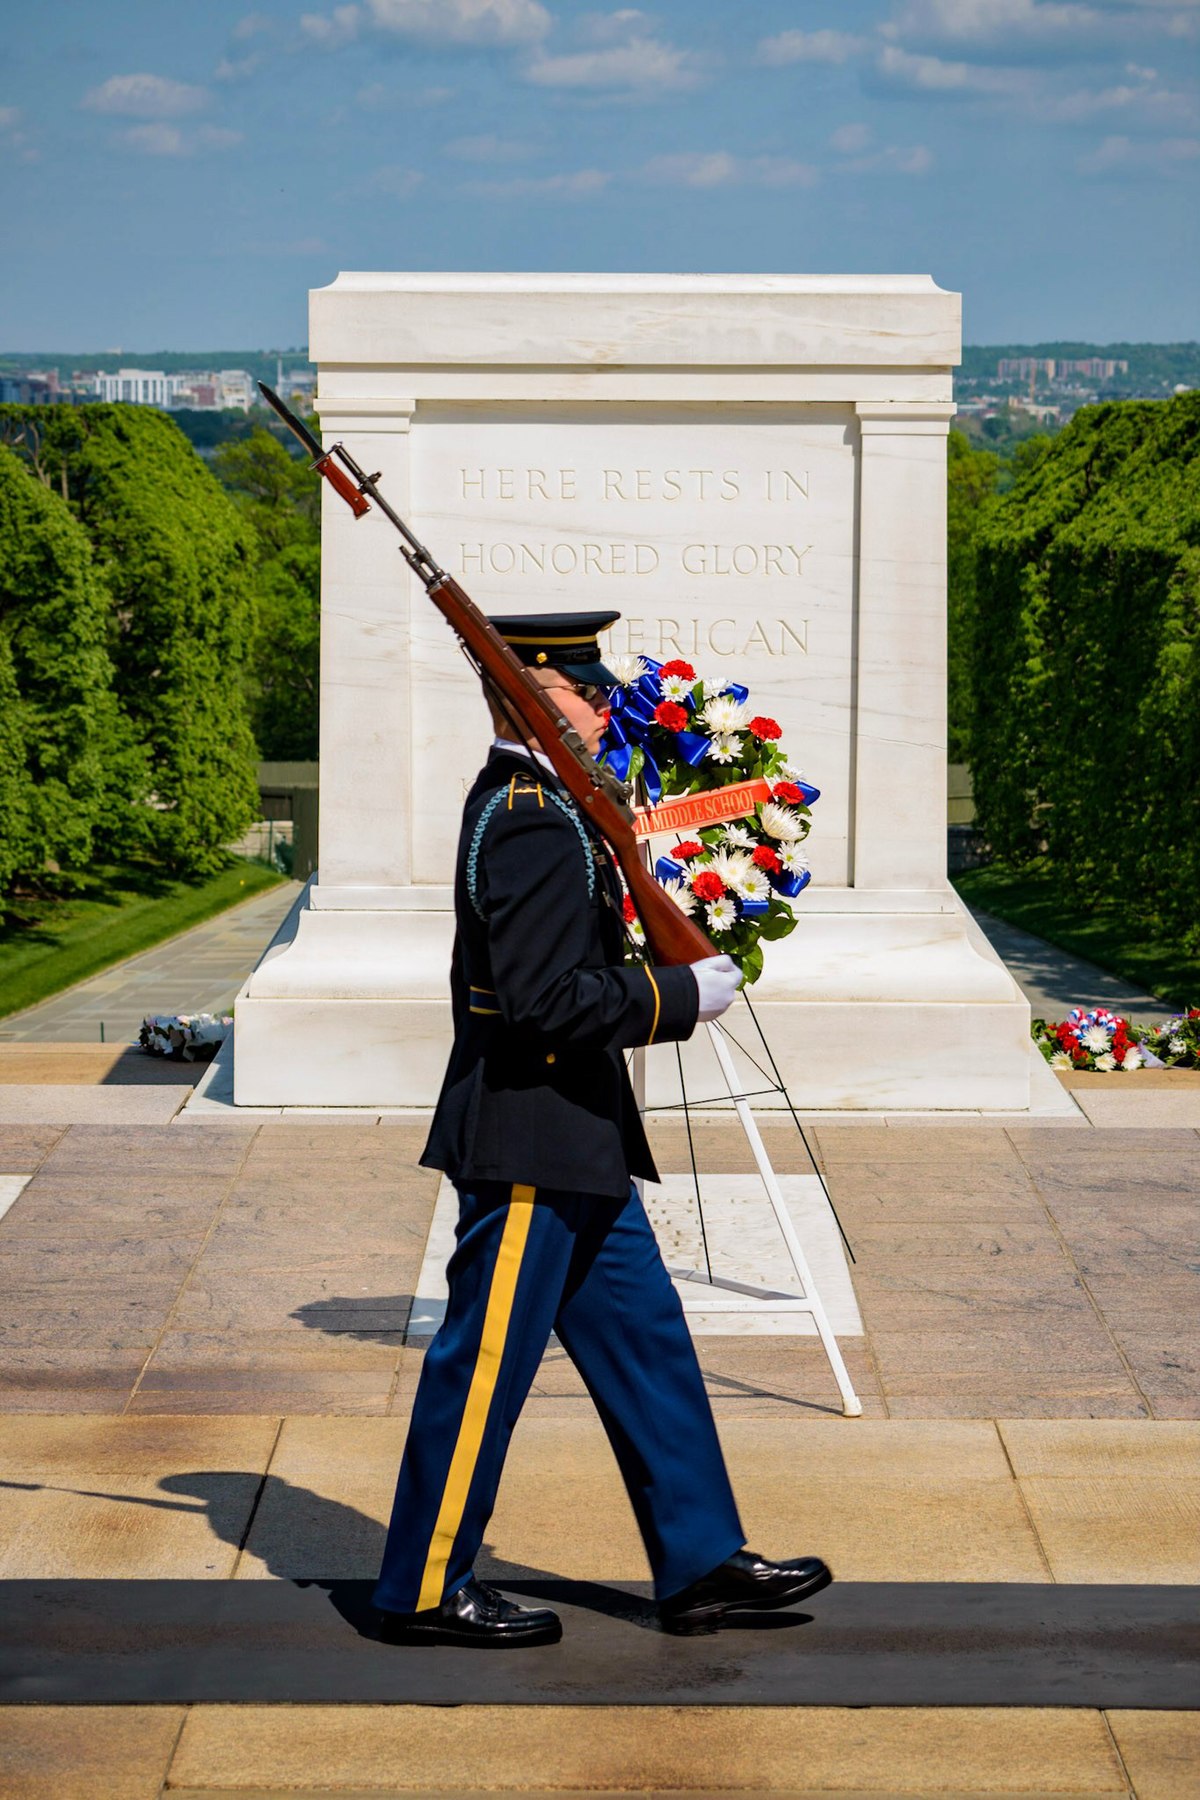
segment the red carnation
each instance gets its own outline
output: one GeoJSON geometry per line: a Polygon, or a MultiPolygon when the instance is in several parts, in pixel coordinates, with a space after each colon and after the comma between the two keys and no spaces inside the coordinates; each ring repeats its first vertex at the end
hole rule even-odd
{"type": "Polygon", "coordinates": [[[628,925],[636,922],[637,916],[635,907],[631,897],[626,893],[623,902],[623,916],[624,920],[628,925]]]}
{"type": "Polygon", "coordinates": [[[784,781],[776,784],[772,790],[773,798],[791,805],[798,805],[803,803],[803,792],[794,782],[784,781]]]}
{"type": "Polygon", "coordinates": [[[677,859],[687,861],[702,853],[704,848],[701,842],[694,840],[687,840],[676,845],[674,854],[677,859]]]}
{"type": "Polygon", "coordinates": [[[777,740],[782,736],[781,728],[776,720],[764,716],[758,716],[751,719],[749,723],[749,731],[758,738],[764,740],[777,740]]]}
{"type": "Polygon", "coordinates": [[[693,892],[703,901],[715,901],[720,899],[725,891],[724,885],[719,875],[713,870],[703,870],[697,875],[692,883],[693,892]]]}
{"type": "Polygon", "coordinates": [[[655,721],[665,729],[675,732],[683,731],[687,723],[688,715],[686,709],[682,706],[669,701],[664,701],[657,706],[654,713],[655,721]]]}
{"type": "Polygon", "coordinates": [[[782,865],[779,857],[774,849],[766,845],[761,845],[754,850],[752,857],[752,861],[755,866],[764,871],[771,874],[776,874],[780,872],[782,865]]]}
{"type": "Polygon", "coordinates": [[[675,659],[662,665],[659,671],[660,679],[671,677],[678,677],[694,682],[696,678],[696,672],[690,664],[680,659],[675,659]]]}

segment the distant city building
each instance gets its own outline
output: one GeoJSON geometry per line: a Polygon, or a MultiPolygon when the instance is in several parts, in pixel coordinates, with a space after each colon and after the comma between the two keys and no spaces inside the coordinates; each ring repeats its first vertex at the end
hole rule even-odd
{"type": "Polygon", "coordinates": [[[218,383],[210,377],[188,377],[188,384],[177,391],[174,402],[175,407],[196,410],[219,410],[221,406],[221,392],[218,383]]]}
{"type": "Polygon", "coordinates": [[[278,383],[278,391],[283,399],[297,398],[310,401],[315,391],[317,376],[314,369],[298,368],[287,372],[278,383]]]}
{"type": "Polygon", "coordinates": [[[997,379],[1027,381],[1042,377],[1050,383],[1070,375],[1078,375],[1100,380],[1112,380],[1117,373],[1128,373],[1128,361],[1094,358],[1070,360],[1021,357],[1000,359],[997,368],[997,379]]]}
{"type": "Polygon", "coordinates": [[[102,401],[169,407],[180,389],[189,378],[181,375],[169,375],[160,370],[130,369],[119,369],[115,374],[102,373],[97,376],[98,395],[102,401]]]}
{"type": "Polygon", "coordinates": [[[30,371],[17,375],[0,376],[0,404],[51,404],[62,398],[57,369],[48,371],[30,371]]]}
{"type": "Polygon", "coordinates": [[[223,409],[248,411],[258,398],[257,389],[250,374],[242,369],[228,369],[220,371],[216,379],[219,384],[221,396],[220,403],[223,409]]]}

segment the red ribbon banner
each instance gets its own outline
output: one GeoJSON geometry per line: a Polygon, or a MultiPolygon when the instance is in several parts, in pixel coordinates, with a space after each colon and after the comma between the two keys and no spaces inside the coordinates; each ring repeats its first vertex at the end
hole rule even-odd
{"type": "Polygon", "coordinates": [[[680,833],[742,818],[750,814],[758,803],[768,800],[771,795],[771,786],[763,777],[691,795],[665,800],[655,806],[635,808],[634,832],[638,838],[645,839],[663,833],[680,833]]]}

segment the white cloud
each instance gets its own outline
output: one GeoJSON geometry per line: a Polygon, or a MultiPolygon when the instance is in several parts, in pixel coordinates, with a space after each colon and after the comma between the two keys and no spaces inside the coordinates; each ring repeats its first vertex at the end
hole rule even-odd
{"type": "Polygon", "coordinates": [[[779,188],[814,186],[819,178],[818,171],[811,165],[791,159],[773,156],[739,157],[725,151],[664,154],[651,159],[642,170],[643,177],[652,183],[701,189],[747,185],[779,188]]]}
{"type": "Polygon", "coordinates": [[[532,197],[586,197],[598,194],[607,187],[612,178],[609,172],[590,168],[568,173],[560,173],[544,177],[515,177],[509,180],[485,181],[464,184],[464,191],[486,197],[501,199],[532,197]]]}
{"type": "Polygon", "coordinates": [[[422,172],[399,165],[387,165],[376,169],[370,177],[370,186],[377,191],[384,193],[396,199],[408,199],[425,180],[422,172]]]}
{"type": "Polygon", "coordinates": [[[262,66],[263,58],[259,52],[253,52],[238,58],[222,57],[214,69],[213,79],[223,82],[236,82],[249,79],[262,66]]]}
{"type": "Polygon", "coordinates": [[[788,30],[760,42],[756,53],[759,62],[777,66],[803,62],[842,64],[867,47],[868,39],[829,28],[815,31],[788,30]]]}
{"type": "Polygon", "coordinates": [[[21,116],[21,112],[19,108],[11,106],[0,106],[0,129],[7,130],[13,129],[18,126],[21,116]]]}
{"type": "Polygon", "coordinates": [[[852,154],[864,150],[871,139],[870,127],[863,123],[848,123],[837,128],[831,135],[829,142],[834,149],[843,154],[852,154]]]}
{"type": "Polygon", "coordinates": [[[118,134],[117,141],[126,147],[144,155],[174,157],[190,155],[199,150],[220,150],[232,148],[243,141],[243,134],[239,131],[206,125],[193,133],[161,121],[125,128],[118,134]]]}
{"type": "Polygon", "coordinates": [[[842,172],[880,174],[923,175],[933,166],[934,156],[926,145],[907,146],[890,146],[843,163],[839,167],[842,172]]]}
{"type": "Polygon", "coordinates": [[[526,79],[540,86],[647,94],[693,89],[702,81],[704,72],[701,59],[691,52],[654,38],[637,35],[609,48],[556,55],[539,54],[526,68],[526,79]]]}
{"type": "Polygon", "coordinates": [[[548,9],[537,0],[365,0],[373,21],[380,29],[433,42],[479,45],[521,44],[535,42],[545,36],[552,23],[548,9]]]}
{"type": "Polygon", "coordinates": [[[183,116],[198,110],[207,103],[209,96],[205,88],[146,73],[115,76],[89,91],[82,102],[83,106],[94,111],[146,119],[165,119],[183,116]]]}
{"type": "MultiPolygon", "coordinates": [[[[1150,128],[1192,123],[1198,116],[1196,95],[1154,85],[1152,80],[1095,90],[1082,89],[1065,95],[1049,94],[1036,108],[1039,116],[1055,122],[1082,123],[1102,115],[1122,112],[1150,128]]],[[[1154,71],[1138,71],[1152,76],[1154,71]]]]}
{"type": "Polygon", "coordinates": [[[521,161],[535,153],[531,144],[516,139],[506,139],[490,132],[474,136],[465,136],[448,141],[444,147],[445,153],[456,160],[487,163],[521,161]]]}
{"type": "Polygon", "coordinates": [[[232,35],[236,41],[244,41],[256,35],[269,32],[274,29],[274,22],[269,15],[258,13],[250,13],[242,18],[233,28],[232,35]]]}
{"type": "Polygon", "coordinates": [[[313,14],[303,14],[299,21],[301,35],[308,42],[322,49],[335,50],[354,40],[358,34],[361,18],[360,8],[352,3],[335,7],[331,15],[313,14]]]}
{"type": "Polygon", "coordinates": [[[1158,177],[1192,167],[1200,158],[1200,138],[1177,138],[1137,142],[1125,135],[1113,135],[1105,138],[1097,148],[1080,156],[1076,161],[1076,171],[1086,176],[1151,174],[1158,177]]]}
{"type": "Polygon", "coordinates": [[[876,58],[876,71],[889,86],[927,95],[965,93],[1009,94],[1028,91],[1028,72],[987,68],[961,61],[949,61],[932,55],[914,54],[892,45],[886,45],[876,58]]]}
{"type": "Polygon", "coordinates": [[[1095,30],[1102,16],[1091,4],[1062,3],[1058,0],[903,0],[896,13],[881,28],[885,35],[966,51],[976,48],[998,48],[1011,54],[1020,46],[1064,42],[1069,49],[1080,50],[1079,36],[1095,30]]]}

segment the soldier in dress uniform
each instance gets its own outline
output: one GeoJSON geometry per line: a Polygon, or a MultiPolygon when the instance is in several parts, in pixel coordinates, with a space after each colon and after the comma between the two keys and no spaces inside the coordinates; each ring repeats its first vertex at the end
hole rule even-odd
{"type": "MultiPolygon", "coordinates": [[[[731,1608],[783,1606],[824,1588],[832,1576],[815,1556],[778,1564],[748,1552],[688,1329],[632,1178],[658,1179],[625,1069],[623,1051],[689,1037],[698,1021],[717,1017],[735,998],[739,972],[725,955],[678,968],[625,964],[621,882],[606,847],[573,804],[537,742],[522,743],[493,703],[497,737],[465,804],[455,879],[456,937],[451,968],[454,1044],[422,1163],[450,1175],[461,1200],[446,1316],[424,1359],[375,1600],[388,1641],[502,1645],[548,1643],[562,1636],[556,1613],[517,1606],[474,1576],[473,1564],[491,1514],[511,1433],[552,1330],[581,1372],[611,1441],[644,1540],[664,1626],[679,1633],[712,1629],[731,1608]]],[[[497,618],[493,623],[594,754],[604,730],[613,678],[603,663],[596,633],[620,616],[609,612],[497,618]]]]}

